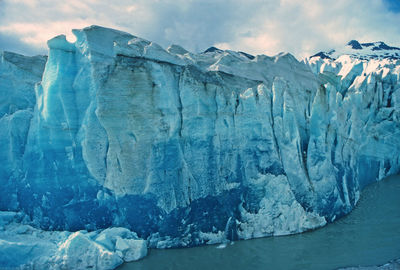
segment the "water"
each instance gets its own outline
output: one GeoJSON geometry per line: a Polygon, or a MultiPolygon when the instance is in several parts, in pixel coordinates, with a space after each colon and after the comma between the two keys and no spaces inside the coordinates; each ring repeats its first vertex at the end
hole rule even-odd
{"type": "Polygon", "coordinates": [[[371,185],[364,189],[357,207],[347,216],[318,230],[290,236],[263,238],[236,242],[223,249],[216,249],[217,245],[182,249],[151,250],[149,256],[140,261],[123,265],[119,269],[128,270],[171,269],[175,270],[184,269],[275,269],[336,269],[340,267],[353,266],[379,265],[400,257],[400,176],[395,176],[371,185]]]}

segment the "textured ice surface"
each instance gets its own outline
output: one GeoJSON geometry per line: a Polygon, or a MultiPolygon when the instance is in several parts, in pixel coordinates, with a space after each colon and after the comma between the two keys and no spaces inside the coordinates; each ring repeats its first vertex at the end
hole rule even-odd
{"type": "Polygon", "coordinates": [[[90,232],[84,231],[73,232],[47,231],[43,231],[30,226],[20,213],[0,211],[0,269],[7,269],[113,269],[124,262],[134,261],[143,258],[147,253],[147,244],[145,240],[138,239],[136,234],[125,228],[111,228],[101,231],[90,232]]]}
{"type": "MultiPolygon", "coordinates": [[[[94,230],[112,227],[124,227],[136,232],[139,238],[147,239],[152,247],[186,246],[221,242],[225,239],[243,239],[300,232],[321,226],[349,212],[357,202],[361,188],[369,183],[399,172],[400,140],[398,134],[400,113],[399,61],[394,59],[363,60],[344,55],[335,60],[315,57],[299,63],[290,53],[271,57],[260,55],[253,58],[239,52],[215,50],[195,55],[174,44],[166,50],[156,44],[120,31],[94,26],[74,31],[78,41],[69,44],[63,35],[49,41],[49,55],[41,82],[23,105],[20,100],[4,102],[7,113],[0,120],[2,139],[0,154],[5,161],[1,173],[0,210],[20,211],[29,215],[34,225],[47,230],[94,230]]],[[[92,257],[98,256],[109,245],[104,238],[101,246],[92,245],[80,233],[69,236],[72,242],[86,243],[92,257]]],[[[1,71],[0,78],[13,83],[2,83],[0,90],[18,93],[20,86],[13,72],[1,71]]],[[[118,256],[127,260],[139,256],[134,252],[127,252],[125,246],[138,247],[139,242],[114,239],[122,249],[118,256]]],[[[26,57],[27,72],[33,76],[40,65],[26,57]]],[[[33,91],[33,83],[41,79],[30,76],[28,91],[33,91]]],[[[117,261],[111,253],[106,261],[111,265],[117,261]]],[[[2,67],[10,62],[3,56],[2,67]]],[[[74,252],[66,245],[63,252],[74,252]]]]}
{"type": "Polygon", "coordinates": [[[35,94],[34,87],[41,79],[47,57],[43,56],[27,57],[17,54],[9,52],[0,52],[0,154],[0,159],[2,163],[0,167],[0,183],[2,187],[0,190],[0,210],[17,210],[18,204],[16,191],[22,174],[22,158],[24,154],[27,137],[35,103],[35,94]]]}

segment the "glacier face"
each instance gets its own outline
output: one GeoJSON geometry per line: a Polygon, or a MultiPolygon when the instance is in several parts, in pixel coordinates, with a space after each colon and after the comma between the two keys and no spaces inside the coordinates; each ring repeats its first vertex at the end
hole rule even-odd
{"type": "Polygon", "coordinates": [[[156,44],[120,31],[94,26],[74,31],[77,41],[71,45],[62,35],[48,41],[49,55],[41,82],[33,88],[34,83],[39,81],[45,58],[26,59],[22,76],[28,82],[20,87],[16,74],[3,54],[0,78],[1,91],[11,91],[16,98],[3,101],[4,113],[0,121],[2,135],[1,154],[5,161],[1,173],[2,196],[0,210],[24,211],[40,228],[55,230],[93,230],[115,226],[130,228],[155,247],[184,246],[220,242],[226,239],[243,239],[300,232],[321,226],[350,211],[358,201],[360,189],[369,183],[400,171],[400,144],[398,133],[400,112],[399,59],[363,60],[346,54],[335,60],[316,56],[299,63],[291,54],[253,57],[244,53],[214,49],[200,54],[193,54],[174,44],[165,50],[156,44]]]}
{"type": "Polygon", "coordinates": [[[27,57],[17,54],[9,52],[0,52],[0,89],[1,93],[0,98],[0,159],[3,163],[0,167],[0,178],[2,189],[0,189],[0,208],[6,210],[15,210],[19,207],[16,195],[17,186],[22,174],[22,160],[25,150],[27,136],[30,125],[30,121],[33,116],[33,111],[36,101],[34,87],[41,79],[47,57],[43,56],[27,57]]]}

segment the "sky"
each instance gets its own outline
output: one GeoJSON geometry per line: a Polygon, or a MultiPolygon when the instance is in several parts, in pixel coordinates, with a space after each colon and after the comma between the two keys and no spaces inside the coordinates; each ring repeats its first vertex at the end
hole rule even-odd
{"type": "Polygon", "coordinates": [[[166,48],[171,44],[177,44],[193,52],[200,52],[212,46],[224,49],[244,51],[255,55],[259,54],[274,55],[280,52],[290,52],[298,58],[302,58],[323,50],[328,50],[342,45],[353,39],[363,42],[383,41],[390,45],[400,47],[400,0],[221,0],[122,0],[118,1],[112,0],[0,0],[0,49],[21,53],[26,55],[47,54],[46,40],[60,34],[66,34],[69,41],[75,41],[70,29],[87,27],[94,24],[118,29],[155,42],[166,48]]]}

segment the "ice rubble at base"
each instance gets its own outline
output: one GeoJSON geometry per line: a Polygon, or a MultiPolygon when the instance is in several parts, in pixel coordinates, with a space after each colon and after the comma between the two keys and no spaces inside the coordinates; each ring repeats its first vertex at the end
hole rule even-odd
{"type": "MultiPolygon", "coordinates": [[[[22,88],[28,102],[5,102],[5,113],[0,120],[0,154],[6,161],[1,170],[0,210],[21,211],[31,217],[33,226],[47,230],[93,231],[110,227],[124,227],[134,231],[152,247],[189,246],[230,240],[296,233],[322,226],[349,212],[357,202],[362,186],[400,171],[400,142],[398,134],[400,113],[399,61],[394,59],[361,60],[353,56],[345,55],[335,60],[316,56],[299,63],[291,54],[249,56],[244,53],[211,49],[205,53],[193,54],[174,44],[165,50],[156,44],[120,31],[94,26],[74,31],[78,41],[69,44],[62,35],[48,41],[50,50],[42,80],[33,90],[33,85],[41,80],[33,71],[41,68],[26,57],[23,71],[7,57],[2,56],[0,79],[1,90],[20,96],[18,80],[10,75],[17,71],[30,82],[22,88]]],[[[139,257],[125,249],[134,243],[123,238],[114,240],[120,251],[112,253],[106,237],[67,233],[66,238],[88,246],[90,258],[106,253],[105,266],[124,258],[130,259],[139,257]]]]}
{"type": "Polygon", "coordinates": [[[125,228],[120,228],[116,227],[94,232],[80,231],[75,232],[59,231],[44,231],[30,226],[26,220],[23,220],[23,215],[13,212],[0,212],[0,268],[13,269],[87,269],[113,269],[125,262],[135,261],[147,255],[147,244],[145,240],[139,239],[136,234],[125,228]]]}

